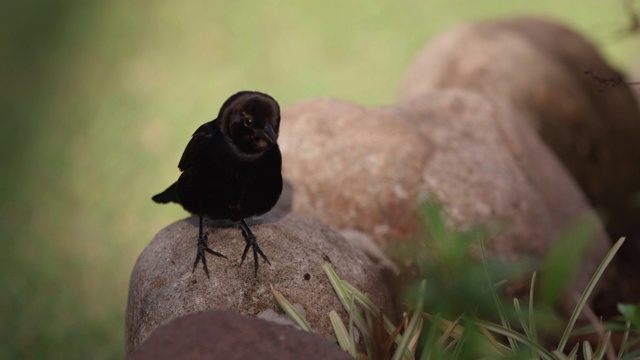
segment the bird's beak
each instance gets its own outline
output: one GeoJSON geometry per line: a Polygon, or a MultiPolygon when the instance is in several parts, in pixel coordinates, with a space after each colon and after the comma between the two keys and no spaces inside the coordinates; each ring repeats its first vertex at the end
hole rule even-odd
{"type": "Polygon", "coordinates": [[[277,136],[274,129],[271,124],[267,124],[262,133],[262,138],[267,142],[269,146],[275,144],[277,139],[277,136]]]}

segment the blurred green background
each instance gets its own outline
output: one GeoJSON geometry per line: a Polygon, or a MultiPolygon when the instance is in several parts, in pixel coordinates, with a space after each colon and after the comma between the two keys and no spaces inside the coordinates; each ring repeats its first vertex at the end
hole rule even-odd
{"type": "Polygon", "coordinates": [[[219,106],[229,95],[243,88],[269,92],[284,106],[316,96],[330,96],[372,105],[393,103],[402,73],[418,49],[439,32],[464,21],[519,14],[550,15],[564,20],[590,36],[612,62],[624,70],[630,70],[638,57],[640,43],[637,36],[620,37],[631,25],[631,14],[622,1],[594,0],[556,1],[505,0],[463,1],[459,0],[417,1],[400,0],[251,1],[3,1],[0,5],[1,142],[2,174],[0,178],[0,358],[95,359],[118,359],[124,356],[124,318],[129,276],[138,255],[159,229],[186,215],[178,206],[156,206],[149,197],[177,178],[176,164],[194,128],[216,116],[219,106]]]}

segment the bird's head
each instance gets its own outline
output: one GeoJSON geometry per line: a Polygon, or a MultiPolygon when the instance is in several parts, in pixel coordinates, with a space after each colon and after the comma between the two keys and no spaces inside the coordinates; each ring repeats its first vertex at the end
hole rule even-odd
{"type": "Polygon", "coordinates": [[[246,154],[259,154],[264,152],[276,144],[279,130],[280,118],[280,111],[278,103],[271,96],[258,92],[243,91],[232,96],[223,104],[218,117],[222,131],[240,151],[246,154]]]}

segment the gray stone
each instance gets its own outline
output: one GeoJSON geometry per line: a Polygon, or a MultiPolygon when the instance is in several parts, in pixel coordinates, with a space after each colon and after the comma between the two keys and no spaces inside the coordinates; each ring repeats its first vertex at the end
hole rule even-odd
{"type": "Polygon", "coordinates": [[[194,312],[215,309],[223,309],[246,315],[270,317],[275,312],[282,313],[270,290],[271,284],[294,304],[301,307],[314,330],[328,337],[334,337],[328,314],[332,309],[348,319],[323,270],[323,264],[330,262],[339,276],[369,295],[389,316],[393,316],[393,307],[390,296],[381,279],[380,270],[360,251],[352,247],[338,234],[315,220],[291,213],[287,214],[273,212],[249,222],[263,250],[270,259],[272,267],[261,261],[258,277],[254,277],[253,260],[251,252],[243,265],[239,266],[241,254],[245,246],[245,241],[239,229],[220,222],[206,222],[210,247],[226,255],[229,259],[207,256],[212,279],[207,279],[200,265],[193,274],[192,267],[195,257],[199,221],[194,217],[179,221],[160,231],[139,257],[131,276],[126,319],[126,349],[128,353],[150,335],[154,329],[172,319],[194,312]]]}
{"type": "Polygon", "coordinates": [[[126,358],[130,360],[148,360],[179,359],[185,360],[214,359],[232,360],[237,359],[310,359],[352,359],[349,355],[340,349],[336,344],[317,334],[309,333],[284,325],[275,324],[271,322],[240,315],[226,311],[217,310],[190,314],[175,319],[153,331],[151,335],[126,358]]]}

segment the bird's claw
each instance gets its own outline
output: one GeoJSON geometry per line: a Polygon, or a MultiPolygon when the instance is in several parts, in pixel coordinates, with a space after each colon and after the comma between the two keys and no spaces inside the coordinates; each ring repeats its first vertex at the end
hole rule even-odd
{"type": "Polygon", "coordinates": [[[249,249],[252,248],[254,257],[254,276],[258,277],[257,276],[259,266],[258,255],[263,258],[264,261],[270,265],[271,264],[266,255],[262,251],[257,242],[255,235],[249,234],[247,237],[247,245],[246,245],[241,258],[241,266],[245,259],[249,249]]]}
{"type": "Polygon", "coordinates": [[[209,253],[216,256],[220,257],[227,258],[226,256],[209,248],[208,245],[208,237],[206,233],[199,237],[197,245],[197,255],[193,266],[192,273],[194,272],[199,262],[202,262],[205,273],[208,279],[210,278],[209,272],[206,259],[206,254],[204,253],[209,253]]]}

